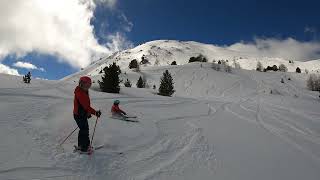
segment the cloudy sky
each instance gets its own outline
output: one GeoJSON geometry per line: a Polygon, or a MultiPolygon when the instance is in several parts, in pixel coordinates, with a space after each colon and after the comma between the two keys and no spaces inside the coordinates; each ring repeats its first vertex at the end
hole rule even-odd
{"type": "Polygon", "coordinates": [[[37,77],[49,79],[58,79],[77,71],[82,67],[86,67],[92,61],[101,56],[137,45],[150,40],[163,39],[190,40],[213,44],[235,50],[239,50],[259,55],[287,57],[299,60],[320,59],[320,16],[319,12],[320,2],[316,0],[295,1],[291,0],[226,0],[222,1],[208,0],[195,1],[191,0],[0,0],[0,73],[20,75],[30,71],[37,77]]]}

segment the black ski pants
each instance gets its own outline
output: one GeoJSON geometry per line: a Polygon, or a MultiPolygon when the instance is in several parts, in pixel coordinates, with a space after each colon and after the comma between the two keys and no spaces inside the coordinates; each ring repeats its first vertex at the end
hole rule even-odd
{"type": "Polygon", "coordinates": [[[90,144],[89,134],[89,130],[88,119],[87,117],[77,116],[79,115],[74,115],[74,118],[80,130],[79,129],[78,138],[78,146],[81,150],[82,151],[87,151],[90,144]]]}

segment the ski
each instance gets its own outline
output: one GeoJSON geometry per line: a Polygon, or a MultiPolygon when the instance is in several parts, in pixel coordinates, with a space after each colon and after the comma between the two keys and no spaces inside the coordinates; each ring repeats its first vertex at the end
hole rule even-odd
{"type": "MultiPolygon", "coordinates": [[[[76,153],[76,152],[80,154],[91,155],[92,155],[95,150],[97,150],[101,149],[105,147],[104,145],[94,147],[93,150],[86,152],[84,152],[80,151],[79,147],[75,145],[74,146],[74,153],[76,153]]],[[[125,153],[121,152],[113,152],[111,153],[115,153],[120,155],[122,155],[125,153]]]]}
{"type": "Polygon", "coordinates": [[[136,116],[123,116],[126,118],[132,118],[136,119],[138,117],[136,116]]]}
{"type": "Polygon", "coordinates": [[[138,120],[134,120],[126,118],[122,119],[118,119],[120,120],[130,122],[136,122],[134,123],[140,122],[138,120]]]}
{"type": "Polygon", "coordinates": [[[104,148],[104,145],[99,145],[101,146],[96,146],[95,145],[94,150],[96,150],[104,148]]]}
{"type": "Polygon", "coordinates": [[[140,121],[136,120],[137,117],[135,116],[129,117],[130,116],[119,117],[112,116],[109,118],[123,121],[130,122],[135,122],[136,123],[140,121]]]}
{"type": "Polygon", "coordinates": [[[95,147],[90,150],[86,152],[82,152],[78,146],[74,145],[74,152],[73,150],[74,153],[77,152],[80,154],[85,154],[89,155],[93,154],[94,151],[100,149],[101,149],[105,146],[103,145],[95,147]]]}

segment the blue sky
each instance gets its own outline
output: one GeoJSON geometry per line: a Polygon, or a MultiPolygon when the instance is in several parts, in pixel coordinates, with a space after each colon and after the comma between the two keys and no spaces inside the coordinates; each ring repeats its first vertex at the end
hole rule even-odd
{"type": "MultiPolygon", "coordinates": [[[[201,0],[197,1],[187,0],[120,0],[116,1],[112,0],[116,3],[112,6],[98,3],[96,7],[92,12],[94,13],[90,23],[94,26],[93,33],[95,38],[100,45],[108,46],[108,53],[115,49],[128,47],[152,40],[163,39],[190,40],[219,45],[221,46],[230,45],[242,41],[249,42],[254,41],[254,37],[263,38],[268,38],[285,39],[290,37],[302,42],[318,42],[320,39],[320,15],[318,7],[320,7],[320,1],[312,0],[297,1],[281,0],[262,0],[258,1],[250,0],[225,0],[221,1],[209,0],[201,0]],[[105,44],[122,38],[124,45],[116,48],[105,44]],[[117,34],[122,37],[115,38],[117,34]]],[[[34,65],[46,69],[43,71],[32,69],[33,76],[49,79],[59,79],[67,75],[75,72],[79,70],[79,65],[88,64],[82,61],[73,64],[75,58],[82,57],[79,51],[75,52],[76,56],[69,56],[68,51],[66,52],[52,50],[51,46],[43,50],[35,45],[33,50],[23,49],[24,54],[20,57],[16,57],[17,52],[7,53],[5,57],[0,63],[18,70],[19,74],[24,74],[29,70],[25,68],[14,67],[13,64],[18,61],[28,62],[34,65]],[[64,60],[68,58],[72,60],[64,60]]],[[[2,32],[0,27],[0,37],[2,32]]]]}
{"type": "Polygon", "coordinates": [[[320,29],[320,15],[319,13],[320,1],[314,0],[297,1],[291,0],[223,0],[224,1],[208,0],[193,1],[191,0],[136,0],[134,1],[120,1],[119,5],[134,24],[132,32],[128,35],[129,39],[136,43],[140,43],[147,40],[158,39],[169,39],[192,40],[209,43],[220,44],[231,44],[242,40],[249,41],[255,36],[275,37],[280,38],[293,37],[300,40],[312,40],[304,31],[306,27],[310,27],[320,29]]]}

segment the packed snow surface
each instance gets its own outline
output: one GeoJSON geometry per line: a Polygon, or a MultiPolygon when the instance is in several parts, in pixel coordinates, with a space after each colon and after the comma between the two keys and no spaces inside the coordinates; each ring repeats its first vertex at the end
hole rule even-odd
{"type": "MultiPolygon", "coordinates": [[[[220,72],[213,70],[210,63],[197,63],[175,66],[158,65],[142,67],[141,72],[136,72],[126,69],[128,61],[110,57],[98,61],[82,71],[58,81],[32,80],[30,84],[24,84],[21,77],[4,75],[0,75],[0,135],[1,139],[0,150],[0,179],[83,179],[142,180],[146,179],[169,180],[219,179],[224,180],[268,180],[272,179],[291,180],[320,180],[320,107],[319,94],[306,89],[307,74],[271,72],[260,72],[237,69],[233,69],[232,73],[220,72]],[[104,148],[98,150],[90,156],[73,153],[73,145],[77,143],[77,133],[73,134],[62,146],[57,146],[76,126],[72,113],[73,107],[73,91],[80,75],[91,75],[96,82],[101,76],[97,71],[110,60],[116,60],[123,69],[122,79],[130,79],[133,85],[132,89],[121,87],[121,94],[110,94],[99,92],[97,82],[94,83],[90,93],[93,108],[102,109],[102,117],[99,119],[94,140],[94,146],[104,145],[104,148]],[[152,86],[159,86],[159,78],[167,68],[174,78],[176,93],[171,97],[158,96],[152,86]],[[131,115],[138,116],[139,123],[126,122],[111,118],[110,109],[114,99],[121,100],[121,107],[131,115]],[[135,84],[139,76],[146,78],[151,89],[136,89],[135,84]],[[284,78],[284,84],[279,81],[284,78]]],[[[92,133],[96,117],[90,119],[90,133],[92,133]]]]}

